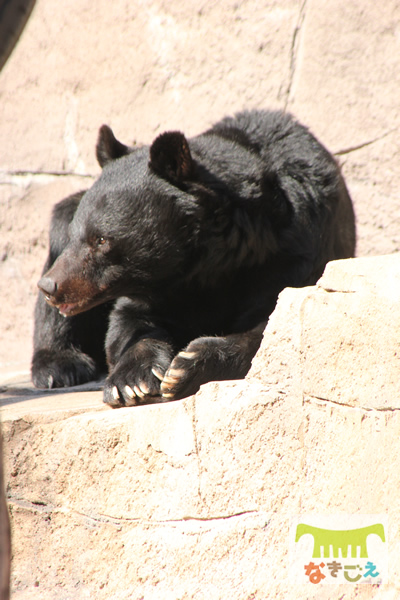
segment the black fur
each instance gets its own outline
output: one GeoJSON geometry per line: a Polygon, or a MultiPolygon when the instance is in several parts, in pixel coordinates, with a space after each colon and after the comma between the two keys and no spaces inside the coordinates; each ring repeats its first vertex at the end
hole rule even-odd
{"type": "Polygon", "coordinates": [[[39,387],[74,385],[98,376],[105,369],[103,349],[104,337],[108,370],[103,399],[113,407],[182,398],[196,392],[205,381],[244,378],[261,341],[263,330],[282,288],[315,284],[328,261],[353,256],[355,245],[354,213],[346,187],[335,160],[307,129],[283,112],[249,111],[222,120],[205,133],[189,140],[180,132],[163,133],[148,147],[133,149],[117,141],[109,127],[101,127],[96,153],[104,171],[89,191],[65,199],[55,207],[50,234],[50,253],[39,286],[46,297],[40,294],[36,309],[34,355],[32,365],[33,382],[39,387]]]}

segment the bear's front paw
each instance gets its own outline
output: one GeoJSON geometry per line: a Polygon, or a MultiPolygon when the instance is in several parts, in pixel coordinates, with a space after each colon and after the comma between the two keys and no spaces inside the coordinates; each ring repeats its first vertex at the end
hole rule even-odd
{"type": "Polygon", "coordinates": [[[204,337],[193,340],[183,351],[178,353],[172,361],[170,366],[166,372],[160,387],[163,398],[167,400],[176,400],[188,397],[194,394],[199,390],[201,385],[215,379],[215,368],[221,357],[217,355],[222,352],[223,338],[217,338],[204,337]]]}
{"type": "Polygon", "coordinates": [[[131,367],[128,369],[117,368],[107,379],[104,386],[104,402],[114,408],[119,408],[125,406],[129,407],[138,405],[158,402],[162,402],[160,391],[160,384],[163,378],[165,370],[156,366],[149,370],[139,369],[135,370],[131,367]]]}
{"type": "Polygon", "coordinates": [[[107,379],[104,386],[104,402],[114,408],[126,407],[166,401],[161,397],[160,386],[171,360],[172,352],[169,348],[163,348],[159,343],[144,343],[148,340],[143,340],[125,353],[107,379]]]}
{"type": "Polygon", "coordinates": [[[66,349],[58,351],[51,349],[42,349],[35,351],[32,361],[31,371],[33,384],[38,388],[45,389],[68,387],[76,386],[97,379],[100,374],[97,366],[94,360],[89,356],[75,349],[66,349]]]}

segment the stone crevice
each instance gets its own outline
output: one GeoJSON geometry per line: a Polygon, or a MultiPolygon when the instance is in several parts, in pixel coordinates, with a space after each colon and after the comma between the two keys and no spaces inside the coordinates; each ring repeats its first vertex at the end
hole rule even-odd
{"type": "Polygon", "coordinates": [[[356,290],[341,290],[327,287],[317,284],[318,289],[320,289],[328,293],[332,293],[349,294],[355,294],[356,292],[356,290]]]}
{"type": "Polygon", "coordinates": [[[69,171],[17,170],[4,171],[0,169],[0,186],[5,185],[9,185],[24,189],[30,186],[34,182],[35,184],[46,185],[63,178],[67,178],[71,180],[74,178],[79,180],[80,179],[89,180],[89,184],[96,179],[97,175],[86,173],[74,173],[69,171]]]}
{"type": "Polygon", "coordinates": [[[94,515],[66,507],[58,507],[42,501],[34,501],[12,496],[7,497],[8,504],[34,513],[49,516],[52,514],[61,514],[83,518],[95,524],[103,524],[115,526],[121,526],[125,524],[134,523],[145,525],[153,525],[153,526],[183,523],[191,521],[204,522],[222,521],[246,516],[252,514],[258,513],[258,510],[246,510],[225,514],[204,517],[192,515],[186,515],[179,518],[161,519],[147,519],[140,517],[119,517],[103,514],[94,515]]]}
{"type": "Polygon", "coordinates": [[[346,155],[351,153],[362,149],[378,142],[390,135],[398,130],[398,128],[393,128],[383,134],[365,142],[337,151],[333,153],[335,156],[339,156],[346,155]]]}
{"type": "Polygon", "coordinates": [[[301,35],[306,14],[307,4],[308,0],[303,0],[300,6],[297,22],[293,32],[290,50],[289,80],[284,96],[285,96],[284,103],[284,109],[286,112],[289,102],[292,98],[294,80],[298,63],[298,58],[301,41],[301,35]]]}
{"type": "Polygon", "coordinates": [[[200,501],[203,503],[204,501],[202,497],[201,487],[202,473],[202,467],[199,449],[198,439],[197,432],[196,406],[196,400],[197,399],[193,398],[192,411],[192,422],[195,451],[197,459],[198,469],[198,490],[197,490],[200,501]]]}
{"type": "Polygon", "coordinates": [[[372,413],[393,412],[400,411],[400,407],[375,407],[355,406],[348,403],[342,402],[337,401],[329,398],[326,398],[305,393],[303,396],[303,404],[310,403],[314,401],[321,402],[325,404],[333,404],[336,406],[341,407],[345,409],[350,409],[358,411],[365,413],[372,413]]]}

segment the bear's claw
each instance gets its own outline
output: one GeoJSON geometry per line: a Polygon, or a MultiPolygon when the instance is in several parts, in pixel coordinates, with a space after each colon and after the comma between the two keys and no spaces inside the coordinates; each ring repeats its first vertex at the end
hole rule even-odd
{"type": "Polygon", "coordinates": [[[179,352],[178,356],[183,358],[186,359],[192,359],[196,356],[197,352],[192,352],[182,351],[180,352],[179,352]]]}
{"type": "Polygon", "coordinates": [[[164,377],[164,375],[158,370],[154,368],[150,369],[152,370],[153,375],[161,381],[163,381],[164,377]]]}
{"type": "Polygon", "coordinates": [[[126,385],[125,388],[125,392],[129,398],[133,399],[135,397],[136,393],[135,387],[133,391],[132,388],[130,386],[126,385]]]}

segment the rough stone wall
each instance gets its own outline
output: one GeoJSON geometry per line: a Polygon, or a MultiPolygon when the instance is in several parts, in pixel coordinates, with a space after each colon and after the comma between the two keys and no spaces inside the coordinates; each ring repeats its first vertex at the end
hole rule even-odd
{"type": "MultiPolygon", "coordinates": [[[[75,414],[73,409],[48,410],[44,404],[39,412],[33,405],[3,407],[4,430],[8,452],[7,467],[8,493],[14,533],[14,599],[64,600],[68,598],[125,599],[286,599],[393,599],[400,595],[399,512],[400,401],[395,389],[398,373],[400,255],[332,262],[316,287],[284,290],[265,332],[263,343],[246,381],[206,384],[196,396],[183,401],[114,411],[108,408],[75,414]],[[388,514],[389,585],[294,586],[290,583],[289,526],[294,514],[388,514]],[[390,277],[390,291],[384,291],[390,277]],[[384,378],[389,388],[381,388],[384,378]]],[[[101,392],[96,395],[101,409],[101,392]]]]}
{"type": "Polygon", "coordinates": [[[0,430],[0,600],[9,600],[10,580],[10,564],[11,558],[10,535],[10,528],[9,517],[5,494],[4,485],[3,460],[3,443],[1,429],[0,430]]]}

